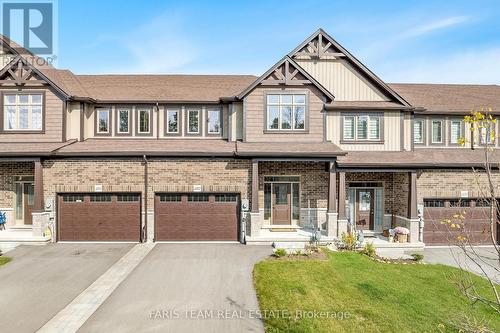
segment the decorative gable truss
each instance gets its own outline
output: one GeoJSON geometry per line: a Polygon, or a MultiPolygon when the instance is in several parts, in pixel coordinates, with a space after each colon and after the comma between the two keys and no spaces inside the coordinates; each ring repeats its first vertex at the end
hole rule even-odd
{"type": "Polygon", "coordinates": [[[317,87],[331,102],[335,99],[332,93],[331,93],[295,62],[290,57],[286,56],[271,68],[240,94],[235,97],[241,99],[250,93],[253,89],[259,85],[268,86],[299,86],[312,85],[317,87]]]}
{"type": "Polygon", "coordinates": [[[319,33],[311,39],[306,41],[305,45],[301,45],[300,48],[293,53],[293,58],[298,59],[329,59],[342,58],[347,56],[332,44],[328,39],[323,37],[323,34],[319,33]]]}
{"type": "Polygon", "coordinates": [[[39,74],[37,70],[28,64],[26,60],[22,58],[22,56],[18,55],[8,64],[0,71],[0,86],[11,86],[22,87],[27,85],[30,86],[35,86],[46,85],[49,83],[43,79],[39,74]]]}

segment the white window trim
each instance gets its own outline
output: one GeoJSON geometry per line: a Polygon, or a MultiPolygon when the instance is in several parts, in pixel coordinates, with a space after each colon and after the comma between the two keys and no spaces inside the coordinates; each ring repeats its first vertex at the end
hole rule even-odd
{"type": "Polygon", "coordinates": [[[430,126],[431,142],[433,144],[443,144],[444,142],[444,122],[443,120],[433,119],[431,122],[430,126]],[[441,125],[441,131],[440,129],[441,135],[441,141],[434,141],[434,126],[433,126],[435,122],[439,122],[441,125]]]}
{"type": "Polygon", "coordinates": [[[416,119],[414,120],[413,129],[413,143],[418,144],[424,144],[425,138],[425,120],[423,119],[416,119]],[[421,125],[421,141],[416,141],[415,123],[420,123],[421,125]]]}
{"type": "Polygon", "coordinates": [[[382,141],[382,126],[383,116],[378,115],[364,114],[357,115],[343,115],[342,122],[342,141],[357,142],[364,142],[368,141],[373,142],[378,142],[382,141]],[[368,117],[367,128],[367,138],[358,138],[358,121],[360,117],[368,117]],[[353,134],[354,134],[353,138],[345,138],[345,133],[344,129],[345,119],[348,118],[354,118],[354,127],[353,134]],[[378,118],[378,138],[370,138],[370,118],[378,118]]]}
{"type": "Polygon", "coordinates": [[[188,109],[187,114],[187,120],[186,129],[188,134],[200,134],[200,129],[201,125],[200,120],[200,113],[201,113],[199,109],[188,109]],[[192,131],[190,131],[190,116],[191,112],[195,112],[197,113],[198,121],[198,127],[196,132],[192,131]]]}
{"type": "Polygon", "coordinates": [[[213,135],[217,134],[221,134],[222,127],[221,120],[222,119],[221,114],[222,114],[220,109],[207,109],[207,133],[213,135]],[[215,112],[217,113],[217,117],[219,124],[219,130],[217,131],[211,131],[210,128],[209,123],[210,125],[210,114],[211,112],[215,112]]]}
{"type": "Polygon", "coordinates": [[[305,132],[307,128],[307,102],[307,93],[302,93],[288,92],[286,93],[269,93],[265,95],[266,101],[266,131],[279,132],[287,131],[300,132],[305,132]],[[292,112],[291,121],[291,128],[282,128],[282,114],[281,109],[285,106],[291,107],[292,112]],[[304,107],[304,128],[299,129],[295,128],[295,120],[294,113],[296,107],[304,107]],[[278,128],[271,128],[269,120],[269,107],[278,107],[278,128]],[[282,102],[282,95],[288,95],[292,97],[292,101],[291,104],[282,102]],[[304,103],[295,103],[295,95],[300,95],[304,96],[304,103]],[[270,103],[268,96],[279,96],[279,103],[270,103]]]}
{"type": "Polygon", "coordinates": [[[180,113],[181,113],[180,109],[167,109],[166,111],[166,115],[167,119],[166,124],[167,128],[166,129],[166,133],[173,134],[179,134],[180,132],[180,113]],[[177,131],[170,131],[169,128],[169,114],[171,113],[177,113],[177,131]]]}
{"type": "Polygon", "coordinates": [[[138,123],[137,126],[137,133],[140,134],[149,134],[151,133],[152,123],[152,113],[150,108],[137,108],[138,115],[137,118],[138,123]],[[143,113],[144,112],[148,114],[148,130],[146,131],[141,131],[141,113],[143,113]]]}
{"type": "Polygon", "coordinates": [[[98,108],[96,111],[96,115],[97,119],[96,124],[97,128],[96,129],[96,133],[101,134],[109,134],[110,132],[110,122],[109,124],[110,118],[110,109],[108,108],[98,108]],[[99,124],[100,120],[100,113],[106,113],[107,115],[107,131],[101,131],[100,128],[99,124]]]}
{"type": "Polygon", "coordinates": [[[116,129],[118,134],[127,134],[131,133],[131,109],[129,108],[117,108],[117,115],[116,119],[117,123],[117,127],[116,129]],[[128,131],[121,131],[120,128],[120,113],[125,111],[126,113],[127,111],[127,119],[128,123],[127,125],[128,131]]]}
{"type": "Polygon", "coordinates": [[[44,95],[40,93],[5,93],[2,101],[4,117],[3,122],[3,131],[7,132],[11,131],[12,132],[22,131],[29,132],[42,132],[44,129],[44,109],[43,111],[44,103],[44,95]],[[20,107],[25,105],[28,109],[28,128],[19,128],[20,118],[20,107]],[[6,110],[8,106],[14,106],[15,108],[16,128],[8,128],[8,113],[6,110]],[[40,128],[33,128],[33,106],[40,107],[40,128]],[[21,95],[28,96],[28,103],[20,103],[19,98],[21,95]],[[40,103],[32,103],[32,95],[40,96],[40,103]],[[15,96],[15,103],[6,103],[7,96],[15,96]]]}

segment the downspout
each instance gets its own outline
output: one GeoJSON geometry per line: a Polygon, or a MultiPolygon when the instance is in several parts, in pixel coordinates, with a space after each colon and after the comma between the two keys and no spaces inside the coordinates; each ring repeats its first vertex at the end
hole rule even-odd
{"type": "Polygon", "coordinates": [[[144,212],[145,212],[144,216],[144,220],[143,235],[141,241],[141,242],[145,242],[147,239],[147,235],[148,215],[148,163],[147,156],[143,154],[144,168],[144,212]]]}

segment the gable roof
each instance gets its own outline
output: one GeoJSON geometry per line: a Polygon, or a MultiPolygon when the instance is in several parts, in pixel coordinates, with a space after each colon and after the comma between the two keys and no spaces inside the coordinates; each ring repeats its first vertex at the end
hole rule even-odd
{"type": "MultiPolygon", "coordinates": [[[[242,99],[252,91],[256,87],[273,74],[274,71],[283,65],[291,65],[301,74],[313,85],[317,87],[330,101],[334,101],[334,95],[327,89],[316,80],[291,58],[287,55],[279,61],[244,90],[240,94],[236,96],[238,99],[242,99]]],[[[293,81],[290,82],[293,84],[293,81]]]]}
{"type": "Polygon", "coordinates": [[[407,101],[382,80],[371,71],[362,63],[341,45],[329,35],[324,30],[320,28],[292,51],[287,55],[291,58],[300,57],[303,50],[305,48],[316,38],[320,41],[324,40],[327,41],[327,45],[316,45],[316,51],[319,57],[321,54],[332,57],[345,57],[349,63],[353,66],[363,75],[367,78],[385,94],[389,97],[405,106],[411,106],[407,101]]]}
{"type": "Polygon", "coordinates": [[[460,113],[469,112],[473,109],[477,109],[483,107],[492,107],[494,112],[500,113],[500,86],[496,85],[444,84],[408,84],[394,83],[389,85],[396,91],[407,99],[412,105],[424,108],[426,113],[460,113]]]}
{"type": "Polygon", "coordinates": [[[97,101],[106,102],[128,101],[161,102],[204,102],[219,103],[221,98],[226,97],[233,97],[250,84],[257,78],[251,75],[77,75],[76,77],[89,96],[97,101]]]}

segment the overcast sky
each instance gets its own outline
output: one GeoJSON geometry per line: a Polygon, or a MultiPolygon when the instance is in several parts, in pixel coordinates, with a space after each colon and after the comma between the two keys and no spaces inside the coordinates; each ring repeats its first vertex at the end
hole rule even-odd
{"type": "Polygon", "coordinates": [[[59,67],[71,69],[74,73],[144,73],[261,74],[321,26],[325,30],[386,82],[428,82],[500,84],[500,0],[473,0],[366,1],[348,0],[306,1],[235,1],[177,1],[59,0],[59,67]]]}

